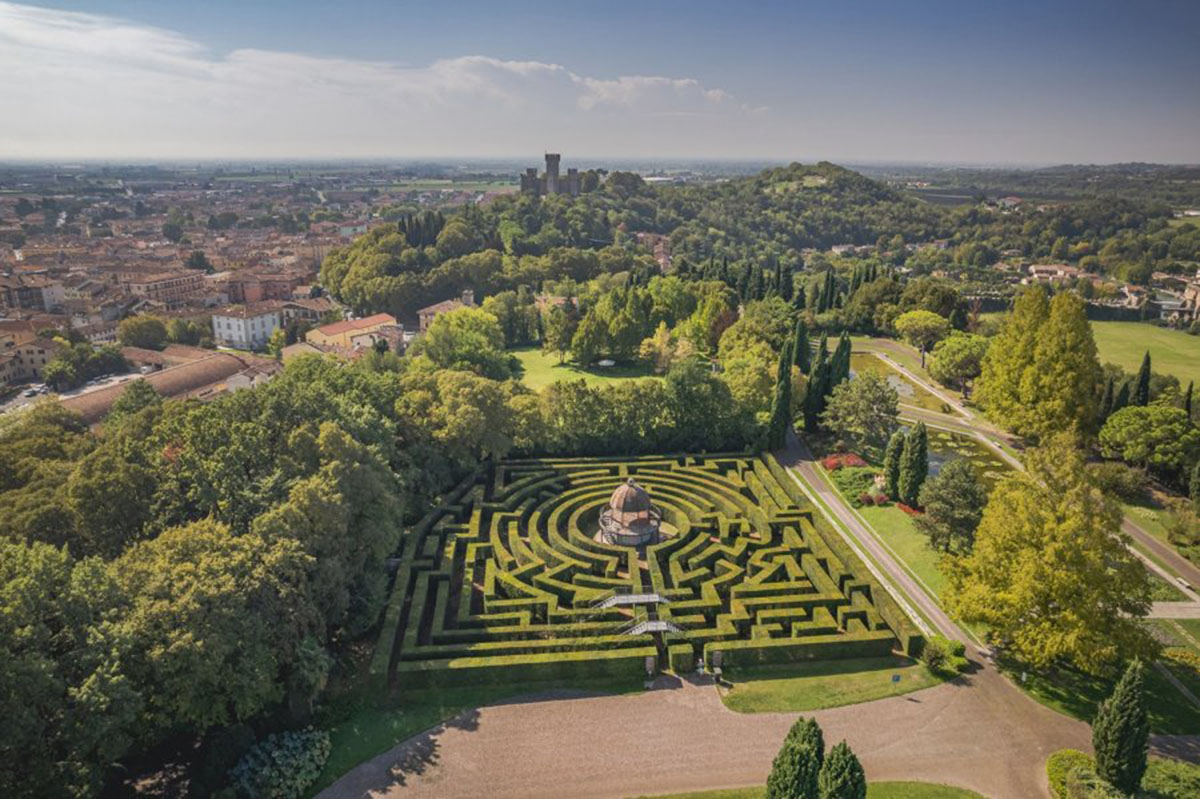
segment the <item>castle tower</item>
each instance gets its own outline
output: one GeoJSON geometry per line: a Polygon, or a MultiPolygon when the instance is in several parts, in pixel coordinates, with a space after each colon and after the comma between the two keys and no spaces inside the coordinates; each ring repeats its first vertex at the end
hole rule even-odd
{"type": "Polygon", "coordinates": [[[559,193],[559,167],[561,155],[557,153],[545,153],[546,171],[546,194],[555,194],[559,193]]]}

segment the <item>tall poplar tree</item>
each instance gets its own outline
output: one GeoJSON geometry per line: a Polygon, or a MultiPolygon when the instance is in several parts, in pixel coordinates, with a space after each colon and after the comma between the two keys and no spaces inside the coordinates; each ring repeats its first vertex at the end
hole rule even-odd
{"type": "Polygon", "coordinates": [[[1151,357],[1148,349],[1144,355],[1143,359],[1135,380],[1133,395],[1132,400],[1135,405],[1143,407],[1149,405],[1150,395],[1151,363],[1151,357]]]}
{"type": "Polygon", "coordinates": [[[1127,795],[1134,795],[1139,789],[1147,767],[1149,725],[1144,695],[1144,665],[1136,658],[1127,668],[1110,697],[1101,704],[1092,725],[1092,735],[1097,775],[1127,795]]]}

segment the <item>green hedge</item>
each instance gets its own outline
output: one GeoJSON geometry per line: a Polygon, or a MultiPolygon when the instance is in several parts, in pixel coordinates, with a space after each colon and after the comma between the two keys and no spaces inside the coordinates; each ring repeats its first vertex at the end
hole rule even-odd
{"type": "Polygon", "coordinates": [[[727,670],[745,666],[802,662],[820,659],[841,659],[883,657],[891,653],[895,642],[890,630],[856,634],[839,633],[834,635],[812,636],[801,638],[780,638],[744,640],[717,641],[706,644],[704,648],[704,659],[707,666],[711,668],[713,664],[713,653],[722,652],[722,668],[727,670]]]}
{"type": "Polygon", "coordinates": [[[524,655],[473,657],[405,662],[397,664],[395,675],[395,687],[441,687],[486,683],[498,684],[600,677],[638,679],[645,678],[645,657],[658,655],[654,646],[645,646],[629,649],[588,652],[566,652],[524,655]]]}

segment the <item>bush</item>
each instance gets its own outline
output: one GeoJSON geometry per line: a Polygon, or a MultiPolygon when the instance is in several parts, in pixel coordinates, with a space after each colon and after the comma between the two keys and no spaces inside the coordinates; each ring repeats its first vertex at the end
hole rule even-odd
{"type": "Polygon", "coordinates": [[[290,799],[303,796],[306,790],[318,777],[329,755],[331,747],[329,733],[314,730],[310,727],[302,731],[292,731],[273,735],[253,747],[229,773],[236,795],[250,799],[290,799]]]}
{"type": "Polygon", "coordinates": [[[1126,502],[1143,502],[1147,497],[1148,480],[1144,471],[1116,461],[1089,464],[1088,469],[1098,485],[1104,492],[1115,496],[1126,502]]]}
{"type": "Polygon", "coordinates": [[[947,403],[943,402],[940,406],[941,413],[949,415],[952,414],[953,410],[951,406],[947,403]]]}
{"type": "Polygon", "coordinates": [[[1200,795],[1200,765],[1175,760],[1152,758],[1149,763],[1147,771],[1142,783],[1142,791],[1148,795],[1165,799],[1189,799],[1200,795]]]}
{"type": "Polygon", "coordinates": [[[1064,749],[1052,753],[1048,759],[1046,765],[1048,780],[1052,795],[1058,799],[1068,799],[1067,789],[1068,778],[1078,771],[1094,773],[1094,761],[1092,756],[1080,751],[1071,749],[1064,749]]]}
{"type": "Polygon", "coordinates": [[[875,503],[875,498],[870,492],[863,492],[858,496],[858,501],[861,506],[873,506],[875,503]]]}
{"type": "Polygon", "coordinates": [[[949,678],[965,671],[969,663],[965,655],[965,645],[961,642],[949,639],[939,635],[935,635],[928,639],[921,654],[921,660],[932,673],[939,676],[949,678]]]}
{"type": "Polygon", "coordinates": [[[874,495],[876,473],[874,468],[847,466],[830,472],[830,479],[853,506],[858,507],[862,504],[861,497],[864,493],[874,495]]]}
{"type": "Polygon", "coordinates": [[[857,454],[853,453],[841,453],[827,456],[821,461],[823,467],[828,471],[832,472],[847,467],[863,467],[867,466],[867,462],[857,454]]]}

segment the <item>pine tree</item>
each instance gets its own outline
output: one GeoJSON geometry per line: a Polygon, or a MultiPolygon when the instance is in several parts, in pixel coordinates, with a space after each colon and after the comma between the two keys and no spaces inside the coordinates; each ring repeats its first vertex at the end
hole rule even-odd
{"type": "Polygon", "coordinates": [[[893,500],[899,500],[899,478],[901,467],[901,460],[906,438],[905,432],[897,430],[891,437],[886,448],[883,466],[883,470],[885,481],[885,494],[893,500]]]}
{"type": "Polygon", "coordinates": [[[1140,660],[1133,660],[1116,686],[1112,695],[1100,706],[1092,726],[1092,734],[1097,774],[1123,793],[1131,795],[1138,791],[1147,766],[1149,727],[1144,695],[1144,666],[1140,660]]]}
{"type": "Polygon", "coordinates": [[[1115,396],[1114,378],[1110,376],[1106,382],[1104,392],[1101,399],[1098,414],[1098,419],[1102,422],[1108,418],[1112,413],[1115,396]]]}
{"type": "Polygon", "coordinates": [[[1146,351],[1137,375],[1132,400],[1135,405],[1144,407],[1148,405],[1150,397],[1151,361],[1150,353],[1146,351]]]}
{"type": "Polygon", "coordinates": [[[902,453],[898,487],[901,502],[913,508],[917,507],[919,491],[928,473],[928,450],[927,431],[923,422],[918,422],[915,428],[907,435],[902,453]]]}
{"type": "Polygon", "coordinates": [[[822,764],[818,777],[818,794],[820,799],[867,799],[867,783],[864,771],[858,759],[844,740],[832,748],[822,764]]]}
{"type": "Polygon", "coordinates": [[[787,432],[791,425],[791,387],[792,343],[788,342],[781,348],[775,392],[773,398],[767,434],[767,443],[769,449],[779,449],[786,446],[787,432]]]}
{"type": "Polygon", "coordinates": [[[806,375],[810,374],[811,368],[811,353],[808,335],[807,326],[801,318],[796,324],[794,336],[793,347],[795,365],[800,368],[801,372],[806,375]]]}

